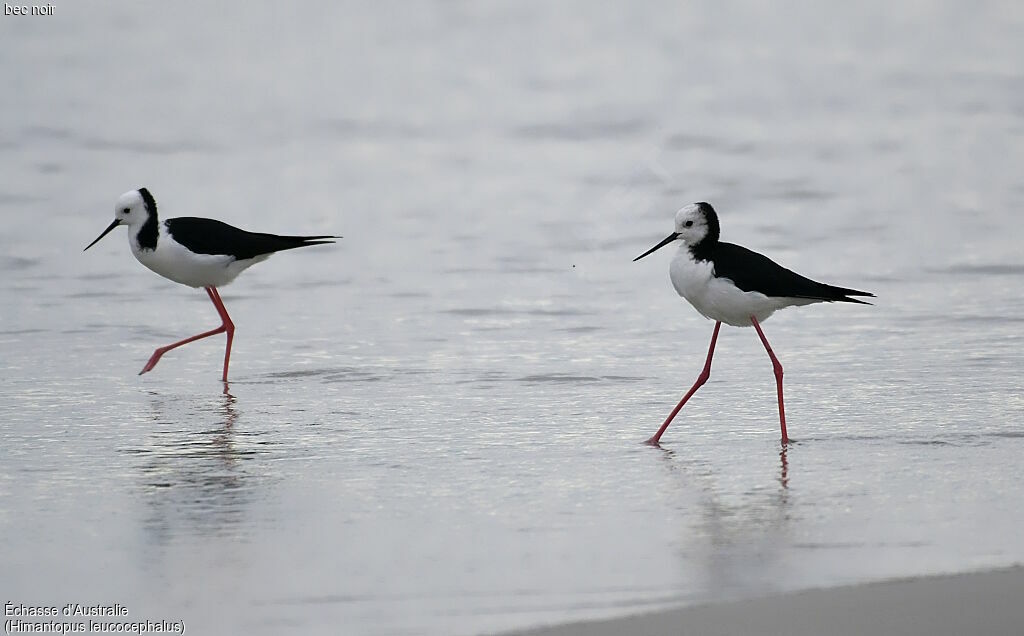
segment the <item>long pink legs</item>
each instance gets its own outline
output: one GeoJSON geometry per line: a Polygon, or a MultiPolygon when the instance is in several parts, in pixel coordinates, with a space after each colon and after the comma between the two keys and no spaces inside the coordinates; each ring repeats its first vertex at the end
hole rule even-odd
{"type": "Polygon", "coordinates": [[[785,411],[783,397],[783,367],[775,355],[756,318],[752,315],[750,319],[767,351],[772,362],[774,373],[776,379],[779,411],[781,428],[781,440],[783,444],[789,443],[786,426],[785,411]]]}
{"type": "Polygon", "coordinates": [[[231,348],[235,327],[228,314],[217,289],[211,285],[205,288],[222,321],[221,326],[217,328],[156,349],[147,363],[140,373],[140,375],[151,371],[156,365],[164,354],[171,350],[194,341],[215,335],[223,332],[227,333],[227,341],[223,367],[222,381],[227,382],[228,371],[231,348]]]}
{"type": "MultiPolygon", "coordinates": [[[[720,320],[715,326],[704,367],[694,384],[672,411],[657,432],[646,443],[656,445],[676,415],[698,389],[709,379],[712,359],[721,324],[720,320]]],[[[751,321],[772,362],[774,373],[776,379],[781,431],[781,442],[787,445],[789,441],[786,428],[785,411],[783,396],[783,367],[775,355],[756,318],[751,316],[751,321]]]]}
{"type": "Polygon", "coordinates": [[[646,443],[654,445],[659,443],[661,437],[667,429],[674,418],[681,409],[695,392],[709,379],[712,359],[721,324],[719,320],[715,325],[707,356],[706,362],[702,371],[693,385],[673,410],[659,429],[646,443]]]}

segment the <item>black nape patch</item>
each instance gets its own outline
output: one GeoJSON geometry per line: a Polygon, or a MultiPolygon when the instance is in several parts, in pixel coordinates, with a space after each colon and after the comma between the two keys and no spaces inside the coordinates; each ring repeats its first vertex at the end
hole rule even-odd
{"type": "Polygon", "coordinates": [[[719,242],[720,234],[720,226],[716,211],[708,202],[698,202],[696,205],[705,218],[708,231],[703,240],[698,244],[691,248],[691,252],[701,260],[707,260],[699,256],[697,252],[706,252],[719,242]]]}
{"type": "Polygon", "coordinates": [[[154,198],[146,187],[141,187],[138,191],[144,202],[147,213],[147,219],[141,228],[137,236],[137,241],[140,249],[148,249],[152,250],[156,248],[159,234],[158,225],[157,206],[154,198]]]}
{"type": "Polygon", "coordinates": [[[142,187],[137,190],[144,201],[147,210],[151,215],[156,215],[157,211],[156,201],[146,187],[142,187]]]}

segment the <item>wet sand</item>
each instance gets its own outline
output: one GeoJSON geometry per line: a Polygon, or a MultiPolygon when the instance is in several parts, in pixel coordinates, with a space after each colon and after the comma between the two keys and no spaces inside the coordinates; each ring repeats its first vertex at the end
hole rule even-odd
{"type": "Polygon", "coordinates": [[[609,620],[576,623],[518,632],[521,636],[660,636],[669,634],[709,636],[863,636],[867,635],[936,636],[1018,636],[1024,633],[1024,567],[1016,566],[1009,569],[935,577],[904,579],[837,588],[813,590],[766,598],[684,608],[609,620]]]}

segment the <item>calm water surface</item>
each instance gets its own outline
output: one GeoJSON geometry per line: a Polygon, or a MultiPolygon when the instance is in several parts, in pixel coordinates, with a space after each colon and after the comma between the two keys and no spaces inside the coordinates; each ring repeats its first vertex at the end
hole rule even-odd
{"type": "Polygon", "coordinates": [[[1024,208],[1024,10],[1014,3],[865,5],[789,14],[769,5],[534,3],[306,4],[305,8],[60,2],[51,17],[0,19],[0,485],[0,597],[25,604],[123,603],[133,618],[183,620],[191,633],[470,634],[887,577],[994,567],[1023,562],[1024,309],[1020,211],[1024,208]],[[670,231],[674,209],[699,199],[719,208],[725,239],[750,246],[805,274],[878,294],[876,306],[816,306],[779,312],[764,328],[786,369],[791,446],[780,449],[771,366],[752,330],[723,329],[711,380],[669,429],[660,450],[642,445],[699,372],[712,327],[675,295],[667,277],[668,252],[629,262],[670,231]],[[144,184],[154,192],[164,216],[209,215],[255,231],[345,235],[337,245],[278,255],[221,292],[238,328],[228,393],[218,380],[223,341],[211,340],[174,351],[148,376],[135,376],[155,347],[217,324],[205,294],[160,279],[133,261],[121,231],[80,252],[109,222],[116,195],[144,184]]]}

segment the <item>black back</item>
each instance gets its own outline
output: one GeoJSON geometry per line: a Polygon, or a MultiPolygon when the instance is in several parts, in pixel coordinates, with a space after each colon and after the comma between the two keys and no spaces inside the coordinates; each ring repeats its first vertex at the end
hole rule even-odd
{"type": "Polygon", "coordinates": [[[874,296],[870,293],[818,283],[779,265],[764,255],[732,243],[703,241],[690,249],[695,259],[713,262],[715,277],[730,279],[740,289],[747,292],[759,292],[770,297],[788,297],[870,304],[847,296],[874,296]]]}
{"type": "Polygon", "coordinates": [[[249,232],[213,219],[193,217],[181,217],[167,220],[165,225],[171,237],[191,251],[199,254],[220,255],[228,255],[240,260],[248,259],[280,251],[318,244],[333,243],[334,236],[282,236],[270,234],[249,232]]]}

